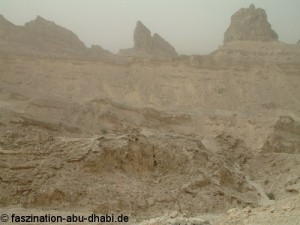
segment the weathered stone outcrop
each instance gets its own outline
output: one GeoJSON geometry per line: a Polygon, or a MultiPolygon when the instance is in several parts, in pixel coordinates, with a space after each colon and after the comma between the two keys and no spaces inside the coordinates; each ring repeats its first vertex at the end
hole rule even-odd
{"type": "Polygon", "coordinates": [[[256,9],[252,3],[249,8],[243,8],[236,12],[231,18],[231,23],[224,36],[224,44],[228,42],[239,40],[256,41],[267,41],[278,40],[278,36],[276,32],[270,28],[271,26],[267,19],[267,15],[264,9],[258,8],[256,9]]]}
{"type": "Polygon", "coordinates": [[[154,57],[155,58],[161,58],[159,59],[165,58],[163,59],[168,58],[177,57],[178,55],[174,47],[165,40],[158,34],[156,32],[152,37],[151,32],[148,28],[143,25],[141,21],[137,21],[136,27],[134,31],[134,47],[129,49],[124,49],[120,50],[119,54],[125,56],[141,57],[148,58],[154,57]]]}
{"type": "Polygon", "coordinates": [[[141,21],[138,21],[136,27],[134,31],[134,49],[139,50],[150,51],[152,48],[152,38],[150,30],[141,23],[141,21]]]}
{"type": "Polygon", "coordinates": [[[263,147],[263,151],[268,152],[284,153],[295,154],[299,154],[300,152],[300,123],[289,116],[281,116],[278,120],[273,127],[273,131],[269,136],[263,147]]]}

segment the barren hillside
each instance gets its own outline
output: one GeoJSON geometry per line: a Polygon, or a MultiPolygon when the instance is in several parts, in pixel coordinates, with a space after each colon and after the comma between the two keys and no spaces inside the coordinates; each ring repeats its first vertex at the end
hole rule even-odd
{"type": "MultiPolygon", "coordinates": [[[[129,215],[132,224],[267,224],[274,219],[273,224],[296,224],[300,217],[299,191],[300,183],[300,45],[290,45],[273,40],[231,40],[241,36],[238,32],[226,35],[233,38],[211,54],[204,56],[174,56],[176,52],[166,58],[164,51],[174,48],[162,39],[159,46],[167,44],[154,54],[141,57],[134,55],[114,55],[99,47],[94,54],[77,40],[77,36],[40,17],[23,27],[16,27],[0,18],[7,34],[12,31],[21,36],[12,40],[0,32],[0,208],[12,212],[48,212],[121,213],[129,215]],[[39,47],[25,41],[29,32],[43,30],[45,25],[48,32],[46,37],[39,37],[39,47]],[[69,37],[74,41],[75,45],[65,45],[70,42],[69,37]],[[61,53],[61,46],[67,49],[61,53]]],[[[245,14],[256,12],[252,5],[245,14]]],[[[238,29],[232,26],[227,32],[238,29]]],[[[275,36],[271,31],[266,33],[275,36]]]]}

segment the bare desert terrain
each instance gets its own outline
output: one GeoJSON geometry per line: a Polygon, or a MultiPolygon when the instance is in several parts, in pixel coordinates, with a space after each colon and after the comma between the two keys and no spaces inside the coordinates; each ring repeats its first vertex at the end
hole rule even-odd
{"type": "Polygon", "coordinates": [[[60,214],[76,213],[87,214],[122,213],[129,216],[131,224],[155,225],[162,224],[214,224],[218,225],[241,224],[285,224],[298,225],[300,218],[300,44],[282,44],[266,20],[246,20],[249,16],[266,18],[264,10],[251,7],[242,9],[233,15],[231,24],[225,34],[224,44],[209,55],[179,56],[174,47],[157,34],[153,34],[139,21],[134,32],[134,48],[120,50],[119,54],[113,54],[99,46],[88,48],[70,31],[40,17],[22,26],[17,26],[0,17],[0,213],[39,214],[47,213],[60,214]],[[257,33],[248,33],[239,27],[248,25],[257,33]],[[236,21],[245,21],[242,25],[236,21]]]}

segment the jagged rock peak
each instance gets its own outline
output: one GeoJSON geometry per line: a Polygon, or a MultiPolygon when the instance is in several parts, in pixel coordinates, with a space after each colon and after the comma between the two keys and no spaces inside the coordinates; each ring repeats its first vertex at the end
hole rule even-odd
{"type": "Polygon", "coordinates": [[[168,56],[169,57],[178,56],[178,55],[174,47],[171,45],[158,34],[156,33],[152,36],[150,31],[141,21],[137,21],[136,27],[134,31],[134,49],[140,51],[151,54],[168,56]]]}
{"type": "Polygon", "coordinates": [[[249,10],[253,10],[251,11],[255,10],[255,5],[254,4],[250,4],[249,9],[249,10]]]}
{"type": "Polygon", "coordinates": [[[40,22],[50,22],[39,15],[38,14],[35,20],[35,21],[40,22]]]}
{"type": "Polygon", "coordinates": [[[146,27],[145,27],[141,21],[137,21],[136,27],[134,31],[134,48],[140,50],[146,50],[146,51],[151,49],[152,45],[152,39],[150,30],[146,27]]]}
{"type": "Polygon", "coordinates": [[[38,15],[37,16],[34,20],[28,21],[30,22],[25,23],[25,27],[32,26],[41,25],[39,26],[50,25],[56,25],[53,21],[49,21],[38,15]]]}
{"type": "Polygon", "coordinates": [[[258,41],[267,41],[278,40],[278,36],[276,32],[270,28],[271,26],[267,19],[267,15],[264,9],[256,8],[254,4],[250,4],[249,8],[243,8],[234,13],[231,19],[231,23],[224,35],[224,44],[228,42],[237,40],[258,41]]]}

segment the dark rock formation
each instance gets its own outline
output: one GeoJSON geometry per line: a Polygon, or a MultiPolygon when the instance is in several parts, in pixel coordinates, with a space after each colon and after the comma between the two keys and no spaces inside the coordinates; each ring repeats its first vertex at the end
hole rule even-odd
{"type": "Polygon", "coordinates": [[[231,23],[224,36],[224,44],[228,42],[237,40],[258,41],[267,41],[278,40],[278,36],[276,32],[270,28],[271,26],[267,19],[267,15],[264,9],[256,8],[252,3],[248,9],[243,8],[236,12],[231,18],[231,23]]]}

